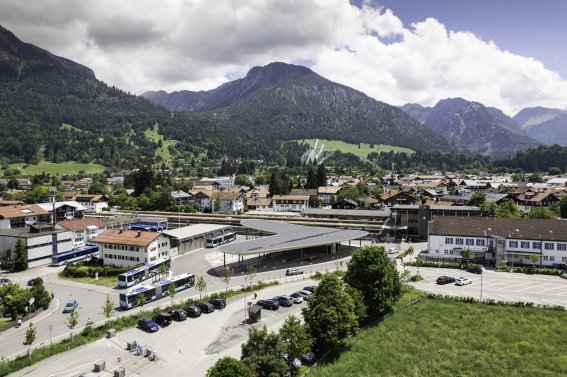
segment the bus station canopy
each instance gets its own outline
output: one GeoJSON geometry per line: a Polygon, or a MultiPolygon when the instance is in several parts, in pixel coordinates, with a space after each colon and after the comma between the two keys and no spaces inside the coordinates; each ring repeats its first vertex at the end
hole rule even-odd
{"type": "Polygon", "coordinates": [[[249,219],[240,221],[243,226],[274,234],[274,235],[246,241],[229,243],[218,247],[218,251],[228,254],[243,255],[252,255],[327,245],[360,238],[366,236],[369,232],[357,230],[345,230],[334,228],[305,226],[270,220],[249,219]]]}

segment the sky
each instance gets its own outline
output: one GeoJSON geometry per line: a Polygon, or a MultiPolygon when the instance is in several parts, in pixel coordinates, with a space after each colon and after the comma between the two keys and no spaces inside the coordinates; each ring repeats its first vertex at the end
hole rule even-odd
{"type": "Polygon", "coordinates": [[[567,51],[564,47],[567,33],[567,0],[468,0],[213,0],[42,0],[31,3],[19,0],[0,0],[0,24],[14,33],[18,38],[90,67],[100,80],[135,94],[153,90],[208,90],[245,75],[250,68],[276,61],[305,65],[328,79],[357,89],[376,99],[394,105],[413,103],[432,106],[441,99],[459,97],[499,108],[511,117],[524,107],[540,106],[567,109],[567,51]]]}

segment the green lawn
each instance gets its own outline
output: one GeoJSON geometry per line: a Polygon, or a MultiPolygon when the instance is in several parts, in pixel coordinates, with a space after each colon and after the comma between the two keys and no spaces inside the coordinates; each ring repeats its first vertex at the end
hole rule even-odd
{"type": "Polygon", "coordinates": [[[59,174],[63,175],[72,174],[77,174],[82,170],[85,174],[100,173],[105,170],[105,166],[99,164],[89,163],[77,163],[73,162],[57,163],[46,161],[42,161],[36,165],[27,165],[23,163],[11,164],[10,168],[14,169],[15,168],[20,170],[22,176],[29,176],[45,172],[49,174],[59,174]]]}
{"type": "Polygon", "coordinates": [[[74,130],[80,132],[84,132],[84,131],[72,125],[66,123],[62,123],[61,127],[59,128],[63,129],[74,130]]]}
{"type": "Polygon", "coordinates": [[[525,376],[567,376],[567,355],[563,349],[567,335],[567,312],[554,310],[467,303],[436,299],[426,299],[407,309],[399,311],[378,325],[360,333],[346,342],[345,349],[336,359],[313,369],[308,377],[337,376],[417,376],[421,377],[454,376],[504,376],[508,377],[525,376]]]}
{"type": "MultiPolygon", "coordinates": [[[[318,150],[323,143],[325,149],[331,151],[339,150],[344,153],[353,153],[363,160],[368,161],[367,158],[368,154],[375,151],[376,153],[393,151],[400,152],[413,153],[413,150],[406,148],[380,144],[374,144],[374,148],[370,148],[370,144],[361,143],[359,149],[357,144],[350,144],[342,141],[334,140],[329,140],[319,139],[318,144],[318,150]]],[[[304,139],[295,141],[307,143],[311,146],[315,144],[313,139],[304,139]]]]}
{"type": "Polygon", "coordinates": [[[59,278],[77,282],[96,285],[113,288],[117,287],[117,276],[99,276],[98,281],[93,277],[84,277],[80,278],[70,277],[64,276],[63,273],[59,273],[59,278]]]}
{"type": "Polygon", "coordinates": [[[163,136],[158,133],[158,128],[157,124],[151,129],[147,129],[144,133],[147,138],[155,142],[162,140],[162,147],[155,150],[155,157],[161,156],[162,160],[164,161],[168,160],[172,160],[172,156],[169,150],[169,146],[174,146],[179,142],[176,140],[164,140],[163,136]]]}

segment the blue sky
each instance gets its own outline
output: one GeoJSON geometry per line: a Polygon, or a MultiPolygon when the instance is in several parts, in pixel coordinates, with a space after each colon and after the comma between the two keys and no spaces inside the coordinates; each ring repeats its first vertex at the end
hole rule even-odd
{"type": "Polygon", "coordinates": [[[306,65],[324,77],[359,90],[376,99],[394,105],[414,103],[430,106],[445,98],[460,97],[499,108],[511,117],[523,108],[537,106],[567,109],[567,51],[564,39],[567,34],[567,0],[528,1],[523,0],[352,0],[260,0],[120,0],[54,0],[34,2],[33,6],[22,0],[0,0],[0,23],[21,39],[92,68],[99,79],[133,93],[140,94],[150,90],[208,90],[245,75],[250,68],[278,61],[306,65]]]}
{"type": "Polygon", "coordinates": [[[546,67],[559,73],[563,79],[567,79],[567,50],[565,46],[567,34],[567,0],[545,0],[539,1],[525,0],[384,0],[372,1],[375,6],[383,6],[390,9],[407,25],[432,17],[438,20],[451,30],[470,31],[484,40],[492,40],[501,48],[523,56],[532,57],[543,62],[546,67]]]}

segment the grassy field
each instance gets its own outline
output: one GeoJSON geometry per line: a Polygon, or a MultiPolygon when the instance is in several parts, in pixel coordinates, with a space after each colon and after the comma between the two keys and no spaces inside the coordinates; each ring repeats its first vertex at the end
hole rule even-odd
{"type": "Polygon", "coordinates": [[[61,127],[60,127],[61,129],[74,130],[80,132],[84,132],[84,131],[72,125],[66,123],[62,123],[61,127]]]}
{"type": "MultiPolygon", "coordinates": [[[[375,151],[376,153],[393,151],[400,152],[413,153],[413,150],[406,148],[380,144],[374,144],[374,148],[370,148],[370,144],[361,143],[359,149],[357,144],[350,144],[342,141],[334,140],[329,140],[319,139],[318,148],[323,144],[326,150],[332,151],[339,150],[344,153],[353,153],[363,160],[367,161],[368,154],[375,151]]],[[[313,139],[305,139],[296,141],[303,142],[313,146],[315,143],[313,139]]]]}
{"type": "Polygon", "coordinates": [[[45,172],[48,174],[60,174],[62,175],[77,174],[82,170],[85,174],[100,173],[105,170],[105,166],[99,164],[87,163],[77,163],[71,162],[59,163],[55,163],[47,161],[42,161],[36,165],[27,165],[23,163],[11,164],[9,168],[18,169],[21,171],[20,175],[29,176],[45,172]]]}
{"type": "Polygon", "coordinates": [[[155,156],[161,156],[162,160],[164,161],[168,160],[172,160],[172,156],[169,150],[169,146],[174,146],[179,142],[175,140],[164,140],[163,136],[158,133],[158,128],[157,124],[151,129],[145,130],[144,135],[149,139],[155,142],[162,140],[162,147],[157,149],[156,148],[155,156]]]}
{"type": "Polygon", "coordinates": [[[567,320],[567,313],[563,311],[466,303],[444,300],[425,299],[419,303],[391,316],[378,325],[360,333],[346,342],[345,349],[335,359],[312,370],[308,377],[337,376],[417,376],[421,377],[454,376],[504,376],[508,377],[525,376],[567,376],[567,355],[563,349],[567,332],[564,324],[567,320]]]}

